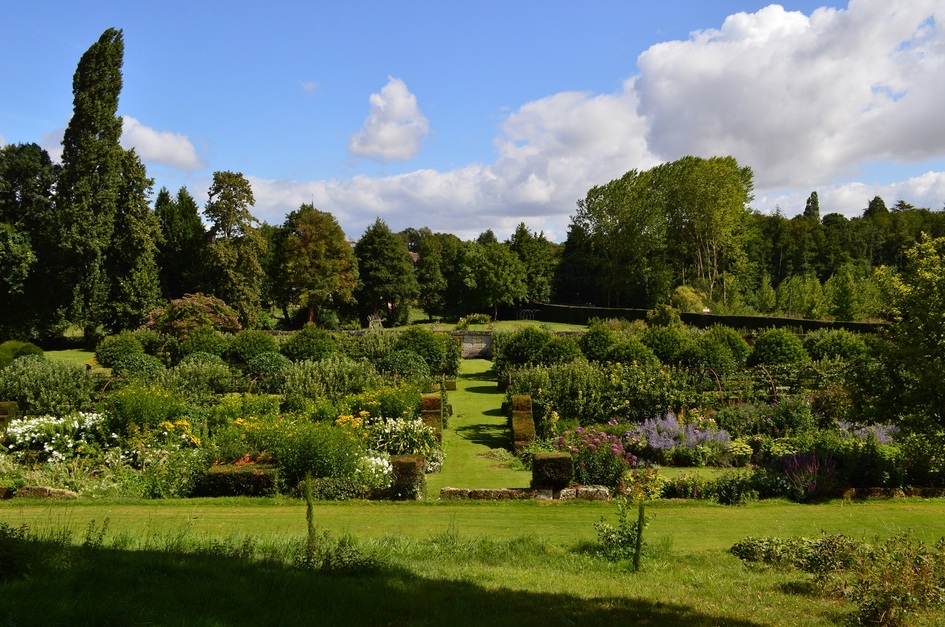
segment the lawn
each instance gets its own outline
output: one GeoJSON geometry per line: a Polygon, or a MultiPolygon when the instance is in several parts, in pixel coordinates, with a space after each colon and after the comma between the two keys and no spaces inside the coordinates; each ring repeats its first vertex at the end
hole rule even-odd
{"type": "MultiPolygon", "coordinates": [[[[750,570],[726,552],[733,542],[750,535],[819,535],[821,531],[871,537],[911,528],[926,542],[942,534],[945,501],[912,499],[804,505],[775,501],[734,508],[695,502],[655,502],[648,507],[654,517],[646,536],[654,547],[640,574],[594,556],[595,520],[612,516],[613,506],[605,503],[393,503],[363,502],[318,504],[313,513],[317,525],[337,536],[352,534],[362,554],[372,554],[377,562],[346,574],[312,572],[292,565],[305,533],[305,504],[289,499],[194,499],[144,502],[61,502],[11,501],[0,504],[0,521],[13,525],[27,524],[54,540],[57,529],[71,529],[76,547],[45,552],[57,557],[24,578],[8,578],[0,584],[0,620],[7,624],[235,625],[257,622],[284,625],[324,624],[463,625],[600,625],[638,621],[662,625],[824,625],[838,623],[850,607],[816,594],[802,574],[750,570]]],[[[360,566],[349,547],[336,568],[360,566]]]]}

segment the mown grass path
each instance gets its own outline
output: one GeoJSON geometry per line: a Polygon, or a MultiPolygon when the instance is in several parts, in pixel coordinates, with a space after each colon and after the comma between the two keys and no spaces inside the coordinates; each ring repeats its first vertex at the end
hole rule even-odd
{"type": "Polygon", "coordinates": [[[441,487],[484,488],[528,487],[531,476],[530,472],[510,469],[507,463],[484,456],[492,449],[510,449],[511,439],[506,417],[500,412],[505,393],[498,391],[494,378],[488,372],[492,364],[485,360],[462,360],[457,382],[457,390],[449,393],[449,400],[453,407],[453,414],[443,435],[445,462],[441,472],[427,476],[428,494],[433,498],[437,497],[441,487]]]}

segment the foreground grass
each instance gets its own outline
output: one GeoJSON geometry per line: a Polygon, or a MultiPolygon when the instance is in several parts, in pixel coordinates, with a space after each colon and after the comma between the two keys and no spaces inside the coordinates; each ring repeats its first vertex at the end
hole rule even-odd
{"type": "Polygon", "coordinates": [[[638,575],[629,573],[626,564],[604,562],[594,555],[594,521],[612,517],[613,505],[602,503],[423,503],[320,503],[314,510],[316,525],[338,537],[350,533],[362,554],[373,555],[376,563],[347,574],[313,572],[294,565],[305,538],[305,504],[289,499],[196,499],[148,502],[45,502],[16,500],[0,504],[0,521],[14,526],[25,524],[53,539],[66,532],[74,545],[42,569],[0,583],[0,624],[236,625],[259,621],[266,624],[503,625],[599,625],[637,621],[663,625],[824,625],[839,622],[850,608],[816,594],[801,574],[751,570],[725,552],[734,542],[750,535],[819,535],[821,531],[873,538],[909,528],[927,543],[944,534],[945,500],[910,500],[804,505],[775,501],[734,508],[690,502],[654,502],[648,509],[655,516],[646,534],[654,549],[638,575]]]}

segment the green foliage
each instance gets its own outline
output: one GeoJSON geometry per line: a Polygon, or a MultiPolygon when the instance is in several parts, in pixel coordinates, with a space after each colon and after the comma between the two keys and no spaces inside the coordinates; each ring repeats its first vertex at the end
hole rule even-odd
{"type": "Polygon", "coordinates": [[[123,33],[110,27],[81,57],[73,78],[73,112],[63,137],[62,167],[56,186],[57,221],[63,225],[58,246],[63,256],[59,259],[60,281],[73,287],[74,299],[71,309],[71,319],[85,327],[87,341],[96,339],[105,320],[110,279],[120,280],[126,277],[108,275],[106,258],[115,230],[115,218],[123,188],[123,161],[125,153],[119,143],[122,132],[122,118],[117,115],[119,95],[122,89],[123,33]]]}
{"type": "Polygon", "coordinates": [[[292,334],[282,342],[280,349],[283,355],[296,362],[305,360],[318,361],[327,357],[337,351],[337,344],[334,336],[328,331],[319,328],[313,324],[306,324],[302,329],[292,334]]]}
{"type": "Polygon", "coordinates": [[[427,364],[431,372],[455,376],[458,372],[461,353],[458,343],[450,336],[444,333],[438,333],[420,326],[411,326],[400,333],[394,345],[394,350],[411,351],[421,356],[427,364]]]}
{"type": "Polygon", "coordinates": [[[547,329],[530,326],[526,326],[514,331],[502,332],[494,332],[493,337],[493,354],[497,376],[501,381],[512,369],[524,366],[535,365],[539,363],[539,356],[544,346],[550,342],[555,335],[547,329]]]}
{"type": "Polygon", "coordinates": [[[354,361],[343,356],[333,356],[317,362],[307,361],[296,363],[287,373],[284,393],[285,405],[292,410],[304,411],[313,407],[314,402],[327,399],[332,402],[337,402],[349,395],[359,393],[377,386],[380,378],[375,369],[370,363],[354,361]]]}
{"type": "Polygon", "coordinates": [[[774,328],[763,332],[756,340],[751,353],[748,358],[748,365],[763,365],[767,366],[776,365],[798,364],[808,361],[809,357],[800,339],[790,330],[783,328],[774,328]]]}
{"type": "Polygon", "coordinates": [[[166,369],[162,361],[156,357],[145,354],[139,354],[131,353],[118,358],[114,363],[112,369],[112,373],[116,376],[131,380],[152,381],[159,377],[166,369]]]}
{"type": "Polygon", "coordinates": [[[945,606],[945,538],[929,547],[910,532],[902,532],[871,544],[842,535],[826,535],[813,539],[802,537],[780,538],[746,538],[731,547],[730,552],[744,561],[765,564],[780,569],[795,568],[810,574],[817,589],[830,596],[850,599],[855,607],[850,619],[853,624],[903,625],[912,623],[915,619],[939,616],[945,606]]]}
{"type": "Polygon", "coordinates": [[[531,484],[533,488],[550,488],[556,490],[562,489],[570,485],[575,475],[574,461],[570,453],[564,452],[538,452],[533,455],[531,460],[532,472],[532,479],[531,484]]]}
{"type": "Polygon", "coordinates": [[[227,361],[237,367],[245,370],[250,360],[262,353],[272,352],[279,353],[279,345],[275,337],[265,331],[257,330],[246,330],[238,332],[229,344],[226,355],[227,361]]]}
{"type": "Polygon", "coordinates": [[[409,378],[418,378],[429,377],[430,373],[430,367],[423,357],[411,350],[399,349],[392,352],[377,364],[377,368],[381,372],[409,378]]]}
{"type": "Polygon", "coordinates": [[[154,211],[159,223],[161,236],[158,246],[158,261],[163,296],[168,300],[180,298],[185,294],[197,291],[201,277],[201,256],[205,253],[206,241],[206,234],[197,203],[185,187],[181,187],[173,200],[165,187],[160,190],[154,204],[154,211]]]}
{"type": "Polygon", "coordinates": [[[611,328],[600,322],[590,325],[588,330],[582,334],[578,341],[580,349],[586,358],[592,362],[601,362],[609,360],[611,349],[618,340],[617,336],[611,328]]]}
{"type": "Polygon", "coordinates": [[[9,340],[0,344],[0,370],[11,364],[13,360],[23,356],[30,355],[41,357],[44,355],[42,349],[32,343],[15,340],[9,340]]]}
{"type": "Polygon", "coordinates": [[[641,341],[634,337],[627,337],[619,340],[613,344],[607,354],[607,360],[612,362],[628,364],[637,364],[644,368],[651,368],[659,366],[659,361],[654,352],[641,341]]]}
{"type": "Polygon", "coordinates": [[[178,365],[165,372],[161,382],[163,388],[175,391],[179,394],[200,404],[208,404],[215,401],[217,395],[232,391],[234,387],[235,378],[233,373],[219,356],[208,353],[194,352],[185,357],[178,365]]]}
{"type": "Polygon", "coordinates": [[[84,411],[91,406],[91,398],[94,388],[94,380],[84,367],[76,366],[65,362],[48,360],[42,357],[27,355],[14,360],[9,366],[0,370],[0,398],[11,401],[16,401],[21,411],[26,414],[46,414],[61,415],[76,411],[84,411]]]}
{"type": "Polygon", "coordinates": [[[661,363],[672,365],[679,365],[683,363],[685,356],[694,350],[694,341],[691,333],[681,324],[659,325],[649,324],[640,337],[642,343],[652,350],[661,363]]]}
{"type": "Polygon", "coordinates": [[[247,374],[254,379],[255,386],[262,390],[269,392],[277,392],[281,390],[287,373],[292,367],[292,362],[286,357],[280,353],[272,351],[265,351],[257,354],[249,359],[245,368],[247,374]]]}
{"type": "Polygon", "coordinates": [[[191,417],[191,407],[175,394],[167,390],[149,385],[144,382],[136,382],[106,395],[104,401],[105,425],[111,432],[124,436],[156,429],[166,422],[173,422],[185,416],[191,417]]]}
{"type": "Polygon", "coordinates": [[[131,355],[144,355],[144,348],[138,338],[133,332],[128,331],[124,331],[116,335],[107,336],[101,340],[96,348],[95,355],[97,362],[104,367],[111,368],[120,360],[131,355]]]}
{"type": "Polygon", "coordinates": [[[187,356],[196,353],[210,354],[223,357],[228,351],[232,336],[222,334],[214,328],[205,327],[196,329],[189,334],[180,344],[180,350],[182,355],[187,356]]]}
{"type": "Polygon", "coordinates": [[[326,306],[336,306],[352,302],[354,292],[358,285],[358,263],[344,233],[335,218],[329,213],[318,211],[312,204],[303,204],[299,209],[288,215],[282,228],[285,233],[283,256],[284,292],[292,295],[291,300],[307,310],[307,319],[310,323],[315,321],[317,311],[326,306]]]}
{"type": "Polygon", "coordinates": [[[607,523],[603,518],[593,525],[598,534],[599,554],[609,561],[618,561],[624,559],[633,559],[634,571],[638,571],[641,556],[644,546],[643,533],[651,518],[645,515],[644,499],[634,500],[621,495],[614,500],[617,511],[617,522],[616,526],[607,523]]]}
{"type": "Polygon", "coordinates": [[[369,332],[361,334],[344,335],[341,339],[340,347],[343,354],[349,358],[358,361],[366,360],[372,363],[377,363],[386,357],[394,349],[399,337],[391,333],[369,332]]]}
{"type": "Polygon", "coordinates": [[[170,366],[174,364],[179,360],[180,354],[180,342],[174,337],[146,327],[141,327],[133,331],[134,336],[138,339],[145,353],[157,358],[166,366],[170,366]]]}
{"type": "Polygon", "coordinates": [[[221,332],[232,333],[238,332],[242,328],[236,311],[219,298],[199,293],[185,295],[181,298],[173,300],[165,307],[152,310],[146,318],[145,326],[173,336],[185,341],[188,336],[198,329],[211,328],[221,332]]]}
{"type": "Polygon", "coordinates": [[[251,464],[223,464],[211,466],[201,478],[194,484],[193,496],[202,497],[247,496],[253,497],[270,496],[276,492],[278,485],[278,470],[270,466],[251,464]]]}
{"type": "Polygon", "coordinates": [[[717,502],[723,505],[745,505],[759,499],[759,493],[755,486],[754,473],[750,471],[729,471],[716,478],[710,485],[711,493],[717,502]]]}
{"type": "Polygon", "coordinates": [[[566,364],[582,357],[582,353],[577,341],[571,335],[555,335],[542,347],[537,357],[537,362],[546,365],[566,364]]]}
{"type": "Polygon", "coordinates": [[[355,296],[363,318],[376,314],[381,316],[389,325],[398,326],[407,323],[407,304],[418,295],[418,289],[413,264],[409,252],[401,239],[394,234],[379,217],[365,232],[355,246],[354,251],[358,261],[358,272],[360,280],[355,296]]]}
{"type": "Polygon", "coordinates": [[[867,355],[868,348],[866,342],[858,335],[843,329],[822,329],[808,334],[804,341],[804,348],[813,360],[835,359],[852,360],[862,358],[867,355]]]}
{"type": "Polygon", "coordinates": [[[256,326],[256,317],[259,310],[264,273],[262,259],[267,244],[255,226],[258,221],[249,210],[255,203],[251,185],[240,172],[214,172],[204,213],[210,224],[209,232],[210,240],[207,250],[208,271],[207,284],[214,294],[228,303],[239,313],[240,324],[249,328],[256,326]]]}

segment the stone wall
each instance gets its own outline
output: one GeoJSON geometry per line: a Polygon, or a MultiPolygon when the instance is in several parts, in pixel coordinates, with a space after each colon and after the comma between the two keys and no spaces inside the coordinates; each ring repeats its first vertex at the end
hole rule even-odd
{"type": "Polygon", "coordinates": [[[454,331],[449,333],[455,338],[459,338],[461,344],[462,358],[467,359],[473,359],[477,358],[488,359],[492,359],[492,331],[454,331]]]}

